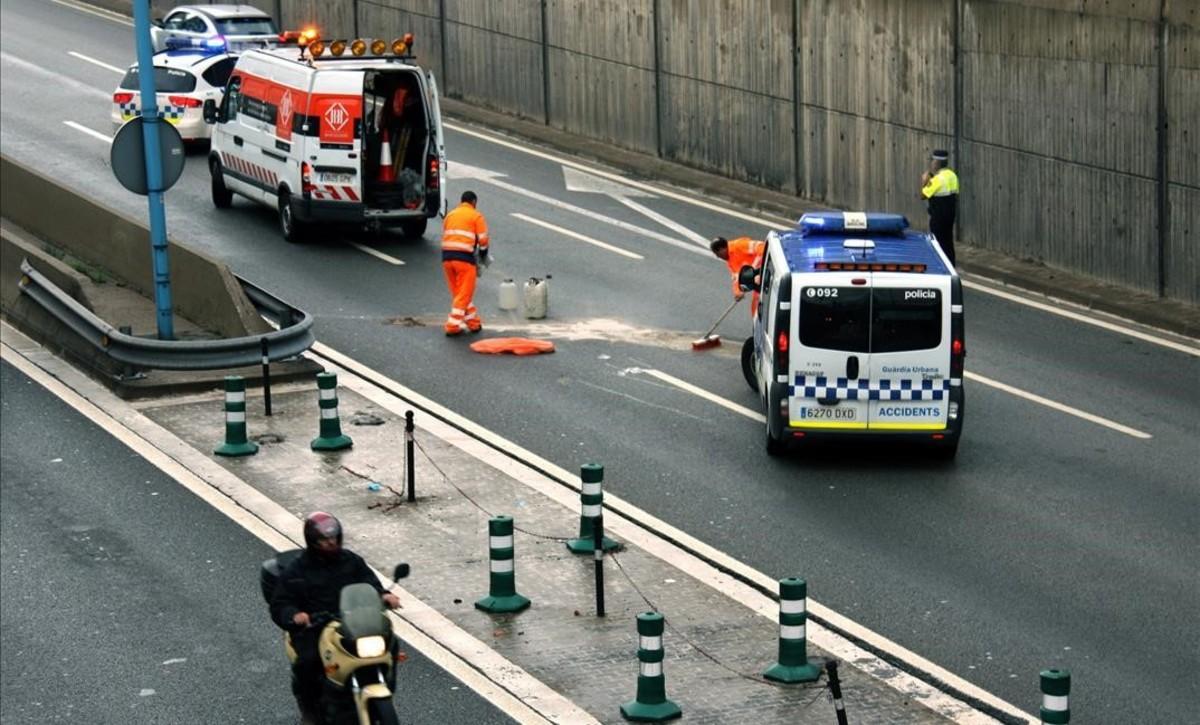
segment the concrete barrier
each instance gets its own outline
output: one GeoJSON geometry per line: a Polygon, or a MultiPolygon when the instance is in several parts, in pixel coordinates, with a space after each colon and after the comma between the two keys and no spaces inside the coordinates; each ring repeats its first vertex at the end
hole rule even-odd
{"type": "MultiPolygon", "coordinates": [[[[141,294],[152,299],[154,294],[153,270],[148,227],[143,223],[86,198],[50,178],[4,156],[0,156],[0,214],[30,233],[111,274],[141,294]]],[[[227,338],[268,332],[270,328],[259,315],[226,265],[176,242],[172,242],[169,251],[172,297],[176,312],[202,328],[227,338]]],[[[5,266],[6,277],[20,268],[5,266]]]]}

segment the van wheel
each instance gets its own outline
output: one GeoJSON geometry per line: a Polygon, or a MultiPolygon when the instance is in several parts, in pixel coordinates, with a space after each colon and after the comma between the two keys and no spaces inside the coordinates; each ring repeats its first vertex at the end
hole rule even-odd
{"type": "Polygon", "coordinates": [[[741,355],[741,365],[743,374],[746,381],[752,391],[758,392],[758,383],[756,374],[753,365],[754,344],[753,337],[746,339],[742,346],[741,355]]]}
{"type": "Polygon", "coordinates": [[[212,201],[215,207],[221,209],[225,209],[230,208],[232,204],[233,194],[224,184],[223,173],[220,162],[214,159],[210,162],[211,184],[211,193],[212,201]]]}
{"type": "Polygon", "coordinates": [[[281,192],[278,201],[278,219],[281,233],[285,240],[291,243],[299,243],[303,241],[304,227],[295,217],[291,204],[291,196],[286,192],[281,192]]]}
{"type": "Polygon", "coordinates": [[[406,221],[401,223],[401,227],[403,234],[406,238],[414,239],[423,237],[426,231],[428,222],[427,218],[422,217],[421,219],[406,221]]]}
{"type": "Polygon", "coordinates": [[[951,461],[955,459],[958,448],[958,442],[957,440],[950,444],[939,445],[933,449],[932,454],[936,460],[951,461]]]}

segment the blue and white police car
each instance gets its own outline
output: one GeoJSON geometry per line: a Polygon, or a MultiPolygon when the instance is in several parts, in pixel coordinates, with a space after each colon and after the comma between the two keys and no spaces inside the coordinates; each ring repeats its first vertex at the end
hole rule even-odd
{"type": "MultiPolygon", "coordinates": [[[[221,102],[225,87],[237,61],[237,56],[229,53],[223,43],[170,39],[168,49],[154,54],[152,58],[155,76],[156,102],[160,116],[176,127],[185,142],[202,142],[210,139],[212,127],[203,120],[203,104],[210,98],[217,104],[221,102]]],[[[141,103],[139,65],[135,62],[129,68],[113,95],[113,106],[111,118],[115,132],[126,122],[142,114],[141,103]]]]}
{"type": "Polygon", "coordinates": [[[906,439],[931,445],[938,456],[954,457],[962,430],[964,411],[963,373],[965,350],[961,280],[931,234],[909,229],[906,217],[890,213],[818,212],[803,215],[793,231],[769,233],[760,280],[761,303],[754,321],[754,333],[742,355],[747,380],[761,396],[766,414],[766,449],[771,456],[781,454],[790,442],[837,437],[869,437],[906,439]]]}
{"type": "Polygon", "coordinates": [[[170,39],[191,43],[212,43],[239,50],[255,47],[270,47],[277,42],[279,32],[272,17],[261,9],[245,4],[211,4],[207,5],[186,5],[175,7],[162,20],[156,20],[150,30],[153,49],[157,52],[168,48],[170,39]]]}

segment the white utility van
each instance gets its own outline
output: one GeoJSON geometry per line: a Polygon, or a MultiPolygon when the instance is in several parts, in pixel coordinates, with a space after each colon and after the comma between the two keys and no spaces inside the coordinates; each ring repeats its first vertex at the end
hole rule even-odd
{"type": "Polygon", "coordinates": [[[410,35],[389,45],[382,41],[310,41],[305,46],[245,51],[238,59],[220,105],[206,104],[205,119],[214,124],[209,162],[214,206],[227,208],[234,193],[277,209],[281,233],[289,241],[300,241],[313,223],[365,223],[399,225],[406,236],[422,236],[429,220],[444,209],[445,150],[437,87],[433,75],[412,62],[410,35]]]}
{"type": "Polygon", "coordinates": [[[783,452],[789,442],[838,437],[904,438],[932,445],[938,454],[950,459],[956,453],[964,418],[963,366],[965,353],[961,280],[932,235],[909,229],[907,219],[898,214],[823,212],[804,214],[793,231],[769,234],[761,276],[761,303],[754,321],[754,334],[743,349],[743,367],[749,384],[761,395],[766,415],[766,449],[771,456],[783,452]]]}

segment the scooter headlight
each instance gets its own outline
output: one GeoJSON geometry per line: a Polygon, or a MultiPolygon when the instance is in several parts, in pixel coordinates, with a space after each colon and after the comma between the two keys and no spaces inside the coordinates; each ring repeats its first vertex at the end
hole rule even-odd
{"type": "Polygon", "coordinates": [[[368,658],[380,656],[386,651],[386,643],[382,636],[376,635],[374,636],[360,637],[355,640],[355,647],[358,658],[368,658]]]}

